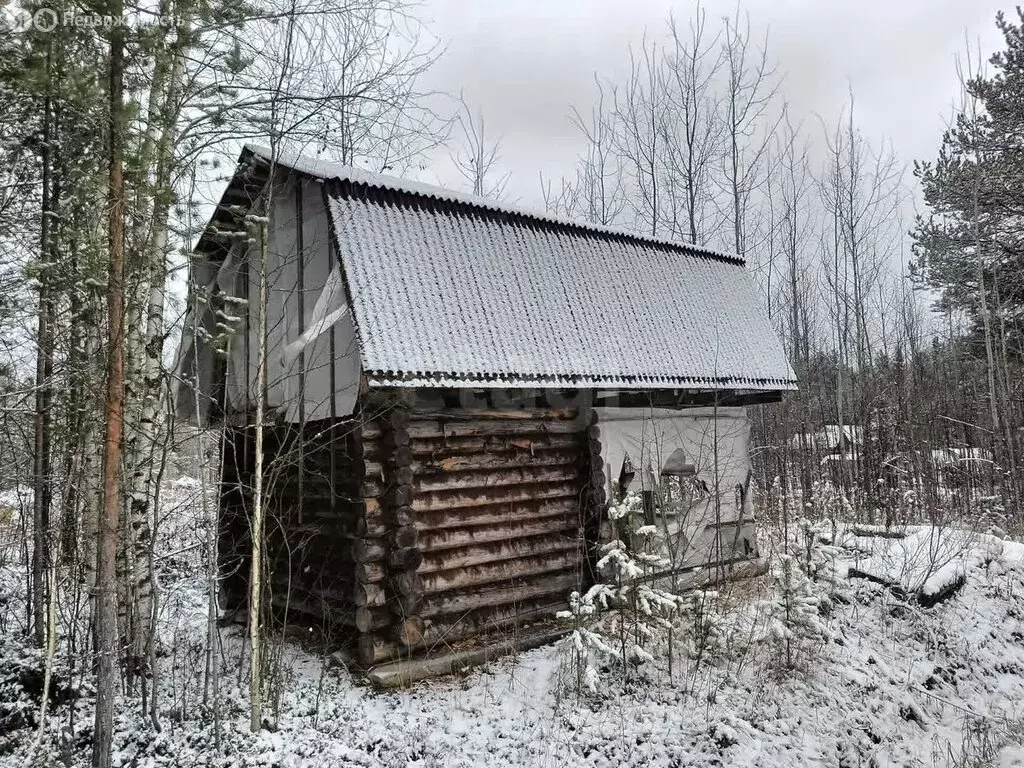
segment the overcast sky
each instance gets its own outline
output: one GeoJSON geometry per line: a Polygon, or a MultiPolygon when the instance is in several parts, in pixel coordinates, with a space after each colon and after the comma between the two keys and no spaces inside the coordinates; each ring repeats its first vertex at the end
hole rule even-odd
{"type": "MultiPolygon", "coordinates": [[[[427,77],[426,86],[456,93],[461,89],[468,103],[483,112],[489,135],[502,137],[502,167],[511,174],[506,196],[525,204],[540,203],[538,174],[556,178],[570,174],[582,144],[569,118],[570,104],[587,109],[594,94],[593,73],[621,82],[628,68],[628,45],[639,43],[644,34],[661,35],[670,11],[682,20],[692,15],[694,3],[663,0],[425,0],[421,14],[448,49],[427,77]]],[[[793,111],[815,130],[819,118],[835,120],[853,87],[856,99],[857,123],[872,140],[888,138],[905,162],[934,156],[956,89],[954,58],[968,40],[988,54],[999,47],[1001,37],[993,22],[1000,6],[1012,13],[1012,6],[984,0],[745,0],[754,29],[768,33],[769,51],[784,75],[783,93],[793,111]]],[[[427,175],[448,186],[460,186],[460,180],[446,158],[435,158],[427,175]]],[[[734,2],[705,2],[710,22],[735,10],[734,2]]]]}

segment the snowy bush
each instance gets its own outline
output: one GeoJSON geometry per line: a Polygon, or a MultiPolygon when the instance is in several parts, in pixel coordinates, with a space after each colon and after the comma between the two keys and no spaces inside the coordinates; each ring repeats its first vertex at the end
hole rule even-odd
{"type": "Polygon", "coordinates": [[[831,636],[822,621],[820,611],[821,600],[811,581],[800,566],[795,557],[783,553],[774,565],[772,571],[773,595],[769,603],[768,639],[781,653],[787,669],[793,669],[803,664],[812,655],[813,651],[831,636]]]}
{"type": "Polygon", "coordinates": [[[570,610],[559,612],[558,618],[573,621],[573,631],[560,645],[559,688],[575,690],[578,694],[586,690],[592,693],[597,693],[599,684],[598,661],[602,659],[618,660],[619,653],[598,633],[588,628],[596,612],[592,598],[575,591],[569,596],[570,610]]]}
{"type": "Polygon", "coordinates": [[[826,520],[815,524],[805,518],[800,521],[799,526],[801,541],[801,566],[806,574],[817,586],[820,609],[826,613],[831,611],[836,600],[845,601],[848,588],[848,584],[839,567],[839,559],[843,551],[833,543],[833,525],[826,520]]]}
{"type": "Polygon", "coordinates": [[[683,606],[683,613],[686,619],[687,633],[686,651],[688,656],[699,667],[702,663],[718,656],[726,648],[726,634],[727,628],[719,592],[712,590],[696,590],[686,596],[683,606]]]}
{"type": "MultiPolygon", "coordinates": [[[[34,736],[38,727],[44,689],[45,669],[45,654],[39,649],[29,647],[25,638],[13,635],[0,636],[0,755],[10,751],[18,744],[34,736]]],[[[47,691],[48,705],[51,709],[80,696],[80,691],[69,682],[71,676],[64,659],[55,659],[47,691]]]]}
{"type": "Polygon", "coordinates": [[[671,633],[678,620],[682,601],[680,597],[651,583],[653,575],[670,568],[670,561],[652,551],[651,540],[658,530],[653,526],[643,524],[643,500],[638,494],[631,493],[608,511],[615,538],[601,548],[596,568],[603,580],[595,584],[583,595],[574,592],[570,597],[570,610],[558,613],[559,618],[573,622],[573,632],[562,644],[564,659],[563,679],[572,681],[578,693],[585,689],[595,692],[597,685],[597,658],[618,664],[626,681],[632,670],[655,661],[654,653],[661,638],[671,633]]]}

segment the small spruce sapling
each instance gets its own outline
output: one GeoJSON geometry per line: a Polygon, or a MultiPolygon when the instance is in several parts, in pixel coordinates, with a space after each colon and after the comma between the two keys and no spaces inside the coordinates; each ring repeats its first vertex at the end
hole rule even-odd
{"type": "Polygon", "coordinates": [[[831,636],[822,621],[820,611],[820,599],[811,582],[794,556],[782,554],[774,565],[772,573],[773,577],[774,594],[769,605],[768,640],[781,649],[784,655],[786,669],[795,669],[811,654],[815,646],[822,644],[831,636]]]}
{"type": "Polygon", "coordinates": [[[620,654],[599,634],[587,627],[593,622],[596,611],[593,601],[589,594],[582,595],[577,591],[573,591],[569,599],[569,610],[557,613],[559,619],[571,621],[573,625],[573,632],[560,642],[560,649],[566,658],[561,674],[571,681],[578,696],[586,689],[592,693],[598,693],[599,677],[597,663],[599,659],[617,660],[620,654]]]}
{"type": "Polygon", "coordinates": [[[702,590],[698,589],[689,594],[685,606],[685,614],[689,621],[689,642],[687,648],[688,655],[694,662],[695,670],[700,668],[702,664],[709,661],[725,648],[727,629],[719,592],[712,590],[702,590]]]}
{"type": "Polygon", "coordinates": [[[816,524],[805,518],[799,524],[801,539],[801,566],[805,573],[816,586],[821,611],[826,614],[830,613],[835,602],[846,602],[848,585],[839,567],[839,559],[843,551],[832,543],[830,522],[822,520],[816,524]]]}
{"type": "Polygon", "coordinates": [[[652,551],[652,540],[658,530],[656,526],[644,524],[644,502],[638,494],[630,493],[620,503],[609,508],[608,514],[615,538],[601,548],[601,557],[596,566],[603,579],[582,595],[574,592],[570,597],[570,610],[558,613],[560,618],[574,622],[574,631],[562,644],[569,649],[571,673],[579,691],[585,687],[592,691],[596,690],[597,676],[594,664],[595,655],[621,664],[624,681],[628,679],[630,669],[655,661],[652,651],[659,637],[670,632],[679,612],[681,597],[650,584],[654,575],[670,568],[669,560],[652,551]]]}

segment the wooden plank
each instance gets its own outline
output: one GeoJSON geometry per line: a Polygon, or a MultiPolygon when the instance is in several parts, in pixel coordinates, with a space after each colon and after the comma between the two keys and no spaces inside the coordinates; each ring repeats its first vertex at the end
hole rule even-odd
{"type": "Polygon", "coordinates": [[[454,492],[421,493],[414,496],[411,505],[415,512],[426,512],[443,509],[452,509],[507,504],[515,502],[565,497],[575,495],[579,490],[576,483],[557,482],[547,484],[521,485],[491,490],[473,490],[454,492]]]}
{"type": "Polygon", "coordinates": [[[504,505],[497,504],[475,507],[465,507],[454,509],[443,509],[420,513],[417,518],[415,524],[420,531],[426,531],[467,526],[484,526],[546,518],[558,515],[564,516],[568,519],[579,519],[580,501],[577,493],[565,497],[546,499],[510,502],[504,505]]]}
{"type": "Polygon", "coordinates": [[[476,666],[512,653],[534,649],[554,642],[570,631],[566,629],[553,629],[529,634],[523,637],[518,636],[480,648],[427,658],[413,659],[399,659],[393,663],[381,665],[370,671],[368,678],[375,686],[386,689],[405,687],[424,679],[460,672],[471,666],[476,666]]]}
{"type": "Polygon", "coordinates": [[[524,577],[574,569],[582,565],[582,553],[575,549],[511,560],[495,561],[422,575],[423,592],[425,595],[444,591],[462,589],[496,582],[515,577],[524,577]]]}
{"type": "Polygon", "coordinates": [[[413,460],[411,466],[416,475],[421,476],[477,470],[546,467],[577,464],[580,457],[579,448],[575,445],[568,447],[558,447],[532,452],[524,449],[514,448],[501,452],[489,452],[466,454],[434,455],[413,460]]]}
{"type": "Polygon", "coordinates": [[[419,614],[425,618],[449,615],[456,615],[479,609],[499,606],[552,595],[564,594],[567,599],[570,592],[580,586],[580,575],[573,570],[559,573],[546,573],[536,576],[514,579],[483,588],[476,587],[465,590],[442,593],[425,596],[419,614]]]}
{"type": "Polygon", "coordinates": [[[576,552],[579,546],[579,538],[574,535],[547,535],[530,538],[518,538],[433,553],[426,553],[417,572],[424,578],[429,574],[459,568],[464,568],[485,563],[535,556],[547,553],[572,551],[576,552]]]}
{"type": "Polygon", "coordinates": [[[561,421],[575,419],[578,412],[574,409],[529,408],[495,409],[465,408],[437,409],[421,404],[418,408],[415,404],[410,412],[412,420],[426,420],[445,419],[474,421],[475,420],[537,420],[542,421],[557,420],[561,421]]]}
{"type": "Polygon", "coordinates": [[[482,420],[451,420],[443,419],[416,420],[409,423],[408,430],[410,438],[443,438],[478,437],[490,435],[580,434],[585,433],[586,427],[574,421],[549,421],[506,419],[482,420]]]}
{"type": "Polygon", "coordinates": [[[491,542],[512,540],[530,536],[566,534],[566,536],[574,535],[579,527],[577,521],[562,515],[538,520],[500,522],[489,526],[477,526],[461,528],[440,529],[422,532],[419,538],[419,546],[426,553],[436,553],[454,548],[458,549],[491,542]]]}
{"type": "Polygon", "coordinates": [[[568,603],[568,594],[556,597],[544,597],[470,612],[456,616],[446,616],[425,620],[422,648],[427,652],[435,652],[450,648],[451,644],[468,638],[499,634],[503,635],[529,623],[554,620],[556,612],[565,609],[568,603]]]}
{"type": "Polygon", "coordinates": [[[574,464],[563,465],[549,466],[477,470],[426,476],[418,476],[414,479],[413,488],[416,493],[439,492],[453,490],[485,488],[495,488],[528,484],[577,481],[580,469],[574,464]]]}
{"type": "Polygon", "coordinates": [[[514,437],[503,435],[486,435],[471,437],[453,437],[415,438],[410,443],[412,456],[419,457],[448,456],[466,454],[509,453],[535,453],[551,449],[562,449],[575,447],[582,444],[582,434],[552,434],[548,433],[514,437]]]}

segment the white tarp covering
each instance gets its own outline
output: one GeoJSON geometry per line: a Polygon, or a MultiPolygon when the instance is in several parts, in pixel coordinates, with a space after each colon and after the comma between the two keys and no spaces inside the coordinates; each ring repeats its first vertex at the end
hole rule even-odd
{"type": "Polygon", "coordinates": [[[643,408],[598,408],[603,456],[610,480],[618,480],[627,454],[635,472],[629,490],[655,492],[661,494],[665,513],[655,523],[661,530],[660,543],[676,569],[756,557],[756,543],[753,525],[749,481],[749,421],[743,408],[701,408],[678,410],[643,408]],[[669,479],[661,474],[671,456],[674,470],[680,463],[680,451],[693,472],[680,480],[676,477],[669,479]]]}

